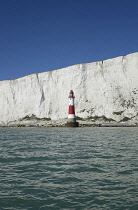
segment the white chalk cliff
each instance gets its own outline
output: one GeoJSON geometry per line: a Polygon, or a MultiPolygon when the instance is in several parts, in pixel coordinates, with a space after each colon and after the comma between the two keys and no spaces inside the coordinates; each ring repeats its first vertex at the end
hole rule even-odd
{"type": "Polygon", "coordinates": [[[129,122],[133,124],[138,124],[138,53],[134,53],[126,56],[110,59],[103,61],[81,64],[71,66],[57,70],[30,75],[14,80],[0,81],[0,125],[9,125],[16,122],[22,122],[26,119],[43,121],[54,120],[61,120],[67,118],[68,106],[68,95],[71,88],[75,94],[75,100],[76,116],[90,122],[94,122],[98,120],[99,123],[104,121],[109,122],[129,122]]]}

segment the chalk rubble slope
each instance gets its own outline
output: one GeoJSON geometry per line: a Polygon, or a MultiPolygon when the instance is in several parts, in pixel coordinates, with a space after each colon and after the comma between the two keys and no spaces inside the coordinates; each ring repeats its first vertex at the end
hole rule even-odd
{"type": "Polygon", "coordinates": [[[81,120],[92,123],[95,122],[101,123],[106,122],[128,122],[135,125],[138,121],[138,53],[134,53],[126,56],[95,62],[75,65],[57,70],[30,75],[14,80],[0,81],[0,125],[9,125],[16,122],[20,123],[25,121],[38,123],[37,122],[42,120],[46,122],[51,120],[55,122],[61,120],[65,121],[67,117],[68,103],[68,94],[71,89],[73,89],[76,97],[75,99],[76,115],[81,120]]]}

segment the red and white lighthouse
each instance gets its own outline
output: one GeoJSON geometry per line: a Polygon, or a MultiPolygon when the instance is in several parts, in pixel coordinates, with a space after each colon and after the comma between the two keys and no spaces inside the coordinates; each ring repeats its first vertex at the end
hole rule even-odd
{"type": "Polygon", "coordinates": [[[76,121],[75,112],[74,99],[75,98],[73,90],[71,90],[69,94],[69,98],[68,96],[69,100],[69,104],[68,115],[68,121],[71,122],[75,122],[76,121]]]}
{"type": "Polygon", "coordinates": [[[73,90],[71,90],[69,94],[69,98],[68,96],[69,100],[69,104],[68,113],[68,119],[67,124],[70,126],[77,127],[78,125],[78,123],[76,121],[75,111],[74,98],[75,98],[73,90]]]}

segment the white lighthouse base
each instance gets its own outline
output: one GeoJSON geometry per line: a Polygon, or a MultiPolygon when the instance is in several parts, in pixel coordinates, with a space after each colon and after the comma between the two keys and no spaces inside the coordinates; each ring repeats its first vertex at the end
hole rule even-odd
{"type": "Polygon", "coordinates": [[[69,122],[74,123],[76,122],[76,118],[69,118],[68,116],[67,122],[71,123],[69,122]]]}

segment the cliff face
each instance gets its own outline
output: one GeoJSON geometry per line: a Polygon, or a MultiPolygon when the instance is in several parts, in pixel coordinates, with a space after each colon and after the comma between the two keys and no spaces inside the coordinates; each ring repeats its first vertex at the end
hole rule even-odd
{"type": "Polygon", "coordinates": [[[122,121],[128,121],[132,123],[137,123],[138,121],[138,52],[124,57],[119,57],[103,61],[75,65],[61,69],[42,73],[29,75],[15,80],[5,81],[0,81],[0,125],[6,125],[10,123],[28,118],[36,118],[46,120],[57,120],[67,118],[68,104],[68,95],[70,90],[73,89],[75,96],[76,116],[90,120],[100,120],[111,121],[113,120],[117,122],[122,121]]]}

